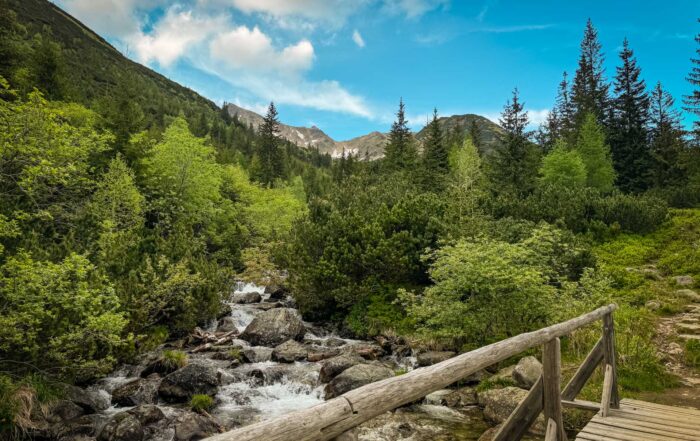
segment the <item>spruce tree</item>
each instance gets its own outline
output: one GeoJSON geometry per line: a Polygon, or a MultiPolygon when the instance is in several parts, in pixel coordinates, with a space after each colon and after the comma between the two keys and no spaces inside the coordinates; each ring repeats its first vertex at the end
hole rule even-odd
{"type": "Polygon", "coordinates": [[[271,102],[263,121],[259,128],[259,137],[260,137],[257,154],[259,163],[258,179],[266,186],[272,186],[276,178],[282,177],[284,173],[283,170],[284,163],[283,158],[283,153],[280,146],[278,113],[273,102],[271,102]]]}
{"type": "Polygon", "coordinates": [[[397,113],[397,119],[392,125],[385,150],[385,157],[384,162],[388,170],[395,170],[406,169],[415,165],[417,157],[416,148],[414,144],[412,134],[405,116],[405,108],[402,98],[399,104],[399,109],[397,113]]]}
{"type": "Polygon", "coordinates": [[[437,109],[434,109],[433,117],[427,126],[427,135],[424,142],[423,161],[424,185],[426,189],[440,191],[444,186],[445,178],[449,170],[448,150],[445,144],[443,135],[437,115],[437,109]]]}
{"type": "Polygon", "coordinates": [[[604,130],[594,114],[590,113],[584,119],[584,121],[578,133],[578,138],[576,142],[575,147],[584,163],[587,172],[586,185],[604,192],[609,192],[614,188],[615,176],[615,172],[612,161],[609,146],[606,144],[604,130]]]}
{"type": "Polygon", "coordinates": [[[534,147],[528,139],[526,128],[529,123],[528,113],[524,109],[524,104],[520,101],[517,87],[513,92],[512,99],[507,102],[502,113],[499,123],[505,133],[499,135],[497,144],[491,157],[490,172],[492,183],[497,190],[503,192],[522,195],[533,189],[537,173],[539,157],[534,147]]]}
{"type": "Polygon", "coordinates": [[[685,179],[685,172],[682,162],[682,156],[685,148],[680,112],[674,108],[674,100],[670,93],[663,89],[662,85],[659,81],[650,96],[650,128],[651,152],[653,160],[653,184],[658,187],[678,185],[683,183],[685,179]]]}
{"type": "Polygon", "coordinates": [[[570,86],[567,72],[564,70],[562,80],[559,84],[555,104],[555,110],[558,117],[558,138],[563,138],[568,141],[573,135],[575,124],[574,118],[575,114],[575,111],[571,96],[570,86]]]}
{"type": "MultiPolygon", "coordinates": [[[[692,94],[684,97],[684,109],[689,112],[697,116],[700,116],[700,47],[695,50],[697,55],[697,56],[691,59],[693,66],[690,73],[686,78],[689,83],[694,87],[692,94]]],[[[694,122],[692,131],[694,142],[696,145],[700,146],[700,118],[694,122]]],[[[695,41],[700,45],[700,33],[695,36],[695,41]]]]}
{"type": "Polygon", "coordinates": [[[648,188],[651,164],[651,157],[648,142],[647,124],[649,117],[649,100],[644,80],[640,77],[641,71],[626,38],[620,53],[621,64],[617,69],[614,85],[613,116],[610,126],[610,135],[609,140],[612,153],[613,161],[618,178],[617,182],[620,189],[629,192],[641,192],[648,188]]]}
{"type": "Polygon", "coordinates": [[[604,57],[601,51],[602,47],[598,40],[598,34],[589,18],[586,27],[583,39],[580,46],[581,50],[577,69],[572,86],[571,97],[572,106],[574,111],[574,120],[576,127],[580,127],[588,113],[593,113],[600,122],[605,122],[608,116],[609,110],[608,86],[605,81],[604,74],[604,57]]]}

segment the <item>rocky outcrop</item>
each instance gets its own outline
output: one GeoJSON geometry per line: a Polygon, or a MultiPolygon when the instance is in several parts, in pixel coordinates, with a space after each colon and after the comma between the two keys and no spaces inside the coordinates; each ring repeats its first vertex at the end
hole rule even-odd
{"type": "Polygon", "coordinates": [[[98,437],[98,441],[139,441],[144,439],[145,430],[145,426],[157,422],[164,418],[164,414],[157,406],[151,405],[142,405],[130,410],[116,414],[108,421],[101,431],[98,437]]]}
{"type": "MultiPolygon", "coordinates": [[[[507,420],[510,415],[520,402],[527,396],[528,392],[523,389],[515,387],[504,387],[506,388],[488,390],[478,393],[478,404],[484,408],[484,416],[489,420],[495,423],[501,423],[507,420]]],[[[532,433],[543,434],[545,428],[543,415],[539,415],[531,429],[532,433]]]]}
{"type": "Polygon", "coordinates": [[[333,398],[351,390],[367,384],[394,376],[394,372],[390,369],[384,366],[367,364],[361,364],[350,367],[342,372],[326,385],[325,392],[326,399],[333,398]]]}
{"type": "Polygon", "coordinates": [[[184,402],[190,399],[194,394],[204,394],[212,396],[216,394],[219,383],[217,372],[214,368],[196,363],[192,363],[164,377],[161,382],[158,391],[159,395],[165,400],[169,402],[184,402]]]}
{"type": "Polygon", "coordinates": [[[532,387],[542,374],[542,365],[534,356],[528,356],[520,359],[518,363],[513,370],[512,377],[517,386],[528,390],[532,387]]]}
{"type": "Polygon", "coordinates": [[[234,318],[230,316],[226,316],[219,320],[217,328],[217,332],[229,332],[237,330],[236,322],[234,318]]]}
{"type": "Polygon", "coordinates": [[[139,378],[124,384],[116,388],[112,393],[112,403],[118,406],[135,406],[143,404],[152,404],[157,403],[158,391],[161,380],[159,374],[152,374],[146,378],[139,378]]]}
{"type": "Polygon", "coordinates": [[[175,433],[174,437],[175,441],[188,441],[202,439],[213,435],[219,432],[219,424],[210,417],[192,412],[184,412],[174,420],[174,425],[175,433]]]}
{"type": "Polygon", "coordinates": [[[319,381],[323,383],[329,382],[338,375],[350,367],[360,364],[364,362],[362,358],[354,354],[344,354],[327,359],[322,362],[319,377],[319,381]]]}
{"type": "Polygon", "coordinates": [[[288,340],[301,340],[305,334],[306,330],[301,318],[296,310],[288,308],[277,308],[262,313],[255,318],[248,326],[241,335],[240,338],[249,342],[253,345],[270,346],[276,346],[288,340]]]}
{"type": "Polygon", "coordinates": [[[694,279],[692,276],[688,275],[683,275],[681,276],[676,276],[674,277],[674,281],[677,286],[685,287],[689,287],[694,285],[694,279]]]}
{"type": "Polygon", "coordinates": [[[417,358],[417,362],[419,366],[423,367],[432,365],[446,360],[454,356],[456,352],[446,351],[429,351],[418,354],[417,358]]]}
{"type": "Polygon", "coordinates": [[[261,302],[262,298],[261,294],[257,292],[245,292],[243,293],[237,293],[232,296],[231,301],[237,304],[248,304],[257,303],[261,302]]]}
{"type": "Polygon", "coordinates": [[[64,394],[64,398],[76,404],[85,410],[86,413],[94,413],[102,411],[106,409],[110,406],[109,400],[95,391],[90,390],[71,385],[63,385],[64,394]]]}
{"type": "Polygon", "coordinates": [[[254,346],[242,350],[242,355],[245,362],[251,363],[255,363],[269,361],[271,360],[273,349],[261,346],[254,346]]]}
{"type": "Polygon", "coordinates": [[[292,363],[296,361],[300,361],[306,359],[308,355],[308,350],[305,346],[294,340],[289,340],[275,347],[272,353],[272,360],[285,363],[292,363]]]}

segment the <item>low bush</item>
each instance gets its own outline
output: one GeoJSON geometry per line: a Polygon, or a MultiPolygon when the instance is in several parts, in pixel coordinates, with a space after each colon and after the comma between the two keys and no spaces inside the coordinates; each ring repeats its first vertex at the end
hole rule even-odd
{"type": "Polygon", "coordinates": [[[213,407],[214,403],[213,398],[208,395],[202,394],[196,394],[192,396],[189,404],[191,409],[196,412],[207,411],[213,407]]]}
{"type": "Polygon", "coordinates": [[[161,359],[161,364],[168,370],[173,371],[185,367],[188,363],[188,357],[186,353],[182,351],[174,350],[167,350],[163,352],[161,359]]]}

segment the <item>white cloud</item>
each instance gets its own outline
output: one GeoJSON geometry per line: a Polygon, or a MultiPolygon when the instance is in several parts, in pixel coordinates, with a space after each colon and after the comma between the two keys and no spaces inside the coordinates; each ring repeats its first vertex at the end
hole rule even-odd
{"type": "Polygon", "coordinates": [[[134,47],[137,57],[141,62],[148,63],[155,60],[162,66],[169,66],[187,52],[192,46],[205,40],[211,35],[225,28],[228,17],[204,17],[195,16],[192,11],[183,11],[175,6],[167,11],[166,15],[156,24],[149,34],[139,33],[126,38],[134,47]]]}
{"type": "Polygon", "coordinates": [[[163,0],[58,0],[57,3],[92,29],[101,34],[110,37],[124,37],[140,31],[141,26],[146,19],[145,11],[149,8],[165,3],[163,0]]]}
{"type": "Polygon", "coordinates": [[[408,18],[416,18],[421,16],[430,11],[440,8],[446,8],[449,6],[450,0],[384,0],[384,8],[391,13],[399,15],[404,15],[408,18]]]}
{"type": "Polygon", "coordinates": [[[257,13],[265,15],[274,19],[275,24],[284,28],[307,29],[314,28],[318,21],[333,27],[340,27],[345,23],[348,17],[364,7],[368,0],[250,0],[229,0],[232,5],[244,13],[257,13]]]}
{"type": "Polygon", "coordinates": [[[278,50],[273,47],[271,39],[256,26],[252,30],[245,26],[240,26],[216,37],[210,44],[210,48],[213,59],[222,63],[233,69],[253,71],[276,71],[282,73],[292,74],[307,70],[311,67],[314,57],[314,47],[308,40],[302,40],[297,43],[278,50]]]}
{"type": "Polygon", "coordinates": [[[549,109],[534,109],[528,111],[528,115],[530,120],[530,124],[539,125],[545,122],[549,113],[549,109]]]}
{"type": "Polygon", "coordinates": [[[365,47],[365,42],[363,38],[357,29],[356,28],[353,32],[352,37],[353,40],[358,47],[363,48],[365,47]]]}

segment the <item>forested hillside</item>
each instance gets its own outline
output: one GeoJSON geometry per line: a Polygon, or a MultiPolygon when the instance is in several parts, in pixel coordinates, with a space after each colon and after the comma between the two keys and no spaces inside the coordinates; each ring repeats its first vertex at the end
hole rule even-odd
{"type": "MultiPolygon", "coordinates": [[[[350,154],[336,159],[282,140],[278,114],[273,102],[256,130],[197,94],[120,55],[109,43],[45,0],[0,0],[0,235],[0,430],[19,438],[32,432],[32,409],[62,396],[56,384],[70,383],[85,386],[167,342],[181,349],[192,330],[231,313],[227,304],[237,280],[268,285],[290,294],[304,318],[352,338],[398,337],[416,353],[432,350],[464,351],[559,321],[611,302],[619,303],[617,330],[621,386],[624,392],[658,391],[677,384],[653,342],[658,315],[678,313],[689,293],[678,294],[673,276],[690,276],[683,289],[692,290],[699,276],[700,121],[687,131],[672,97],[661,84],[646,85],[629,41],[622,42],[617,69],[609,81],[602,67],[603,50],[592,22],[585,27],[576,73],[559,84],[556,104],[542,128],[532,134],[527,110],[516,88],[505,102],[497,130],[475,115],[441,118],[437,111],[416,137],[408,127],[403,100],[387,136],[383,158],[369,162],[350,154]]],[[[694,93],[683,101],[688,112],[700,116],[700,46],[689,77],[694,93]]],[[[565,360],[576,360],[586,353],[594,334],[583,332],[563,342],[565,360]]],[[[154,374],[172,373],[187,363],[183,352],[165,350],[154,374]]],[[[697,368],[699,348],[693,338],[681,348],[686,368],[697,368]]],[[[189,406],[204,415],[214,399],[198,393],[189,406]]],[[[249,363],[238,348],[228,348],[222,358],[231,363],[249,363]]]]}

